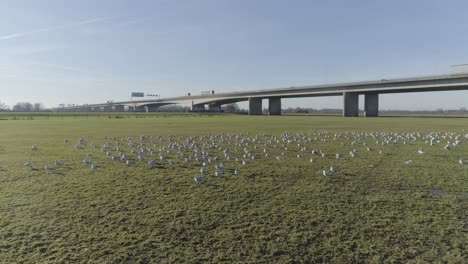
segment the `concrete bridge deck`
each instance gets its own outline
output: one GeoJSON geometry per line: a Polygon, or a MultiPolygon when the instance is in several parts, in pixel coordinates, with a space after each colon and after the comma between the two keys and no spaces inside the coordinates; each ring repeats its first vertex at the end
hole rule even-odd
{"type": "Polygon", "coordinates": [[[269,99],[269,114],[273,115],[277,115],[281,114],[281,98],[317,97],[318,96],[343,96],[343,116],[358,116],[358,103],[359,95],[363,94],[365,97],[365,116],[371,117],[378,116],[378,112],[379,94],[441,91],[468,90],[468,74],[454,75],[433,76],[414,78],[395,79],[389,80],[383,79],[375,81],[345,83],[335,84],[291,87],[283,88],[233,92],[204,95],[184,96],[153,100],[126,101],[69,107],[61,110],[73,110],[77,111],[85,109],[92,111],[98,108],[108,112],[111,109],[119,111],[124,109],[125,105],[135,110],[142,111],[146,110],[150,107],[156,108],[164,105],[175,104],[179,104],[191,106],[193,110],[202,109],[207,105],[209,110],[217,111],[221,109],[221,105],[244,101],[249,101],[249,114],[254,115],[262,114],[262,99],[269,99]]]}

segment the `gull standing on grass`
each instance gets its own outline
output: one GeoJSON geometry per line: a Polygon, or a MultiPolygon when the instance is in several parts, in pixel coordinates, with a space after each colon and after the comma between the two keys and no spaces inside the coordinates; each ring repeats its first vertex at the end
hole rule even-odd
{"type": "Polygon", "coordinates": [[[194,176],[194,179],[196,183],[203,183],[204,182],[204,178],[203,180],[202,178],[198,176],[194,176]]]}

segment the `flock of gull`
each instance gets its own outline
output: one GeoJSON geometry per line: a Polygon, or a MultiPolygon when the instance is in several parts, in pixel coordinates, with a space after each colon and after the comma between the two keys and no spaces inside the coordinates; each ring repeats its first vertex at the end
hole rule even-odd
{"type": "MultiPolygon", "coordinates": [[[[104,138],[105,142],[99,147],[93,143],[88,143],[81,137],[76,144],[71,144],[68,139],[64,139],[64,144],[77,150],[82,157],[83,165],[94,171],[98,170],[98,166],[92,161],[94,155],[105,155],[109,159],[117,163],[122,163],[126,166],[133,166],[137,163],[145,163],[149,168],[163,165],[176,166],[181,163],[190,164],[194,171],[198,170],[193,178],[196,183],[203,183],[210,173],[217,177],[221,177],[225,174],[241,175],[241,167],[245,167],[267,160],[282,162],[282,166],[286,166],[291,163],[287,159],[303,159],[312,164],[319,163],[323,176],[330,177],[339,170],[332,164],[334,159],[359,159],[362,152],[375,152],[375,155],[385,155],[385,146],[400,144],[415,144],[414,155],[423,155],[427,153],[426,149],[432,148],[442,153],[454,152],[468,136],[452,132],[434,132],[424,135],[418,133],[352,132],[333,133],[326,131],[316,131],[308,133],[302,132],[292,133],[286,132],[278,136],[265,134],[249,136],[249,134],[221,134],[185,137],[181,136],[141,136],[136,138],[128,136],[119,138],[109,136],[104,138]],[[343,149],[348,149],[349,154],[335,153],[325,153],[327,146],[343,149]]],[[[53,172],[56,168],[64,165],[63,161],[55,160],[52,166],[44,165],[44,171],[53,172]]],[[[467,160],[463,160],[459,151],[458,164],[463,165],[468,164],[467,160]]],[[[32,162],[25,162],[24,166],[34,170],[32,162]]],[[[414,164],[412,159],[401,162],[407,165],[414,164]]],[[[39,151],[39,147],[32,145],[30,151],[39,151]]]]}

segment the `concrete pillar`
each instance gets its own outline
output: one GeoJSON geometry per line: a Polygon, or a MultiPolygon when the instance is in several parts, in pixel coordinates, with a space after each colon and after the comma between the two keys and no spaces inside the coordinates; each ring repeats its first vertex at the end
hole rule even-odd
{"type": "Polygon", "coordinates": [[[251,98],[250,96],[249,101],[249,115],[262,115],[262,98],[251,98]]]}
{"type": "Polygon", "coordinates": [[[115,105],[114,107],[114,111],[119,112],[124,112],[125,110],[125,106],[123,105],[115,105]]]}
{"type": "Polygon", "coordinates": [[[209,111],[212,112],[221,112],[221,105],[217,104],[209,104],[209,111]]]}
{"type": "Polygon", "coordinates": [[[269,98],[269,102],[268,113],[270,115],[281,115],[281,98],[269,98]]]}
{"type": "Polygon", "coordinates": [[[359,114],[359,93],[345,92],[343,94],[343,116],[348,117],[357,117],[359,114]]]}
{"type": "Polygon", "coordinates": [[[379,115],[378,114],[379,94],[375,93],[368,93],[370,94],[365,94],[365,100],[364,113],[365,117],[376,117],[379,115]]]}

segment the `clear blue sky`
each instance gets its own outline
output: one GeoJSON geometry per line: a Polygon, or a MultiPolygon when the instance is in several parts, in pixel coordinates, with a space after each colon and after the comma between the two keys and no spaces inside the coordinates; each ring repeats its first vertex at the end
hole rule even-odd
{"type": "MultiPolygon", "coordinates": [[[[48,106],[55,106],[60,103],[95,103],[111,100],[127,100],[132,91],[157,93],[164,97],[183,95],[188,92],[195,94],[203,90],[230,91],[367,80],[440,74],[448,74],[450,65],[468,63],[468,1],[396,0],[389,1],[363,0],[324,1],[224,0],[176,0],[156,1],[82,0],[78,1],[48,0],[35,1],[1,0],[0,5],[0,101],[12,105],[19,101],[42,102],[48,106]]],[[[468,91],[458,92],[426,93],[381,96],[381,109],[427,109],[468,107],[468,91]]],[[[341,107],[341,97],[283,100],[283,107],[296,106],[311,106],[315,108],[341,107]]]]}

